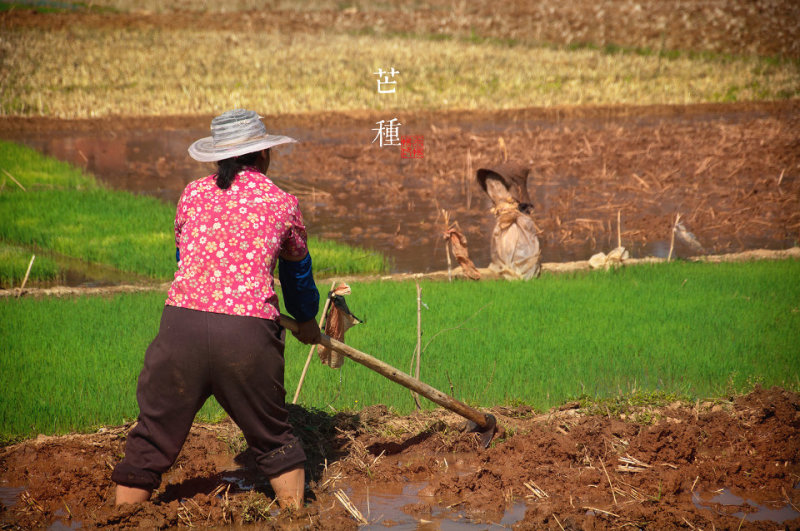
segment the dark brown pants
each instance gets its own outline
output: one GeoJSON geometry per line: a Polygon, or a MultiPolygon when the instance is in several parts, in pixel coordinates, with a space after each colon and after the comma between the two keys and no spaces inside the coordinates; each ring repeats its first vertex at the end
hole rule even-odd
{"type": "Polygon", "coordinates": [[[299,442],[293,434],[285,405],[284,372],[284,330],[274,321],[252,317],[234,316],[166,306],[162,315],[159,333],[147,349],[137,388],[137,398],[140,410],[137,425],[129,432],[124,458],[113,471],[112,480],[118,484],[152,490],[160,485],[161,475],[174,463],[187,436],[195,415],[209,396],[213,395],[242,431],[262,473],[271,477],[302,465],[306,457],[299,442]]]}

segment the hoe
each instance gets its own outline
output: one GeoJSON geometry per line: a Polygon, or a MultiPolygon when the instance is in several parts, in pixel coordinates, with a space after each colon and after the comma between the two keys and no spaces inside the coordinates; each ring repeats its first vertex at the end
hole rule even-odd
{"type": "MultiPolygon", "coordinates": [[[[493,415],[481,412],[446,394],[420,381],[376,358],[347,345],[323,333],[320,340],[320,344],[338,352],[360,364],[409,389],[418,393],[433,402],[467,419],[471,425],[471,431],[479,433],[481,442],[487,448],[496,431],[496,420],[493,415]]],[[[283,327],[292,331],[298,331],[297,321],[285,315],[280,315],[280,322],[283,327]]]]}

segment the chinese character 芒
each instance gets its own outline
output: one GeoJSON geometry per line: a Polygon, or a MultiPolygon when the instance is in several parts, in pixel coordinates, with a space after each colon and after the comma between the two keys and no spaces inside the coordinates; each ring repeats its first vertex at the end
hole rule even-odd
{"type": "Polygon", "coordinates": [[[376,122],[378,128],[371,129],[378,132],[372,142],[373,143],[378,139],[380,147],[387,145],[400,145],[399,136],[399,128],[401,123],[397,122],[397,118],[393,118],[387,122],[383,120],[376,122]]]}
{"type": "Polygon", "coordinates": [[[401,72],[397,71],[392,67],[390,71],[385,72],[379,68],[378,72],[372,73],[378,76],[377,85],[377,91],[382,94],[395,93],[396,87],[396,81],[389,81],[389,76],[393,77],[401,72]],[[383,85],[393,85],[389,88],[384,89],[383,85]],[[383,77],[383,80],[380,78],[383,77]]]}
{"type": "Polygon", "coordinates": [[[418,158],[424,158],[424,135],[405,135],[400,138],[401,152],[401,158],[407,158],[411,159],[418,158]]]}

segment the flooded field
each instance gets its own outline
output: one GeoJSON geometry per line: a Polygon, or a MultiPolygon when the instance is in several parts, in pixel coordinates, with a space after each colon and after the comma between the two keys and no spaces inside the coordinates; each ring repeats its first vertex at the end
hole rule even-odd
{"type": "MultiPolygon", "coordinates": [[[[677,213],[703,246],[701,251],[676,241],[676,256],[739,251],[757,248],[780,249],[790,247],[800,239],[800,103],[788,103],[644,107],[627,107],[479,112],[398,113],[406,133],[424,136],[424,158],[402,159],[399,147],[373,144],[375,122],[384,118],[373,112],[265,117],[269,129],[296,137],[302,143],[279,150],[268,173],[280,185],[298,196],[311,234],[380,251],[392,257],[395,272],[422,272],[446,269],[442,209],[447,210],[467,235],[470,255],[478,267],[488,266],[490,237],[494,221],[490,201],[475,181],[475,171],[508,159],[531,167],[528,185],[545,263],[584,259],[616,247],[619,211],[621,241],[634,257],[667,256],[673,219],[677,213]]],[[[50,155],[85,168],[112,187],[150,195],[174,204],[186,183],[214,171],[213,165],[196,163],[185,152],[191,141],[208,134],[209,117],[98,120],[11,119],[0,125],[0,137],[24,143],[50,155]]]]}

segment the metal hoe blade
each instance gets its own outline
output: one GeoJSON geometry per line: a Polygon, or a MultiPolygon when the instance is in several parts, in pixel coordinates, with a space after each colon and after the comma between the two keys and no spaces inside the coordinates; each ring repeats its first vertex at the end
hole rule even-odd
{"type": "Polygon", "coordinates": [[[488,448],[497,430],[496,423],[496,418],[490,414],[485,414],[487,421],[486,427],[482,427],[470,420],[467,423],[467,431],[478,433],[480,442],[483,448],[488,448]]]}

